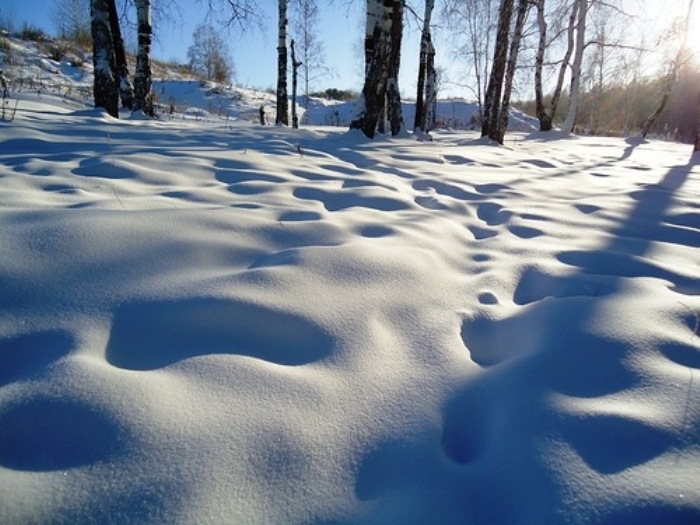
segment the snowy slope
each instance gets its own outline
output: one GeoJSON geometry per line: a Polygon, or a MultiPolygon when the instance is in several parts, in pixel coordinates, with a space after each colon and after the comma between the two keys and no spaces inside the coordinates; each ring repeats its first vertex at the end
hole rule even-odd
{"type": "MultiPolygon", "coordinates": [[[[276,111],[275,94],[245,88],[219,84],[185,76],[175,68],[159,63],[154,65],[153,90],[157,111],[163,119],[182,118],[240,120],[259,122],[259,108],[263,105],[268,123],[274,123],[276,111]]],[[[92,59],[90,53],[70,46],[60,60],[53,60],[50,56],[58,56],[55,50],[66,45],[50,40],[38,43],[5,35],[10,51],[0,50],[0,68],[9,80],[11,91],[17,95],[28,92],[60,95],[69,103],[91,104],[92,98],[92,59]]],[[[312,97],[307,101],[299,94],[297,109],[301,124],[347,127],[356,114],[356,101],[342,102],[312,97]]],[[[475,129],[474,115],[478,112],[478,105],[464,100],[439,100],[436,112],[438,127],[452,129],[475,129]]],[[[537,120],[513,109],[508,129],[527,132],[538,129],[537,120]]],[[[403,104],[404,118],[407,128],[412,128],[415,112],[415,103],[407,99],[403,104]]]]}
{"type": "Polygon", "coordinates": [[[599,524],[694,524],[700,522],[700,167],[689,160],[688,146],[652,141],[510,133],[503,148],[463,131],[439,131],[431,143],[408,138],[367,140],[361,134],[323,126],[295,130],[255,125],[241,118],[114,119],[56,95],[20,92],[16,118],[0,127],[0,523],[74,523],[599,524]]]}

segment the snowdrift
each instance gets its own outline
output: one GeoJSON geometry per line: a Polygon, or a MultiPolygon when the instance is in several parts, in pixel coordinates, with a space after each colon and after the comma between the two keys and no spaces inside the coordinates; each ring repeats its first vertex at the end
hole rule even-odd
{"type": "Polygon", "coordinates": [[[216,118],[114,119],[60,96],[21,92],[16,118],[0,127],[0,523],[78,523],[591,524],[697,524],[700,520],[700,169],[684,145],[652,141],[512,133],[501,148],[471,132],[443,131],[430,143],[410,137],[369,141],[358,133],[323,126],[294,130],[216,118]]]}

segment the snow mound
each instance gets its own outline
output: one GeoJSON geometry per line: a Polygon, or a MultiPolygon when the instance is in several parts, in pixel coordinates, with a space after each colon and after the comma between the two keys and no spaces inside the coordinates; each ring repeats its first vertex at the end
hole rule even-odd
{"type": "MultiPolygon", "coordinates": [[[[298,130],[253,124],[242,118],[185,117],[176,111],[170,119],[114,118],[53,93],[20,92],[16,120],[0,122],[0,518],[2,523],[439,523],[694,524],[700,522],[700,169],[683,144],[514,133],[499,147],[468,131],[435,132],[433,141],[383,137],[372,141],[344,129],[318,126],[298,130]]],[[[169,87],[206,100],[209,86],[176,81],[169,87]]],[[[253,112],[256,94],[243,94],[253,112]]]]}

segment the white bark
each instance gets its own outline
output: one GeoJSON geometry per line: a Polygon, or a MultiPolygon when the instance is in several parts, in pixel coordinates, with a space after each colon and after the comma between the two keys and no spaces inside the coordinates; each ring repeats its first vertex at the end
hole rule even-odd
{"type": "Polygon", "coordinates": [[[485,96],[482,119],[482,135],[497,141],[497,131],[500,113],[501,100],[508,53],[510,30],[514,0],[501,0],[496,41],[489,81],[485,96]]]}
{"type": "Polygon", "coordinates": [[[389,70],[386,86],[387,94],[387,113],[392,135],[396,137],[403,129],[404,125],[401,100],[398,77],[399,77],[401,53],[401,47],[403,32],[404,4],[404,0],[393,0],[391,10],[391,18],[389,28],[389,62],[388,66],[389,70]]]}
{"type": "Polygon", "coordinates": [[[367,7],[365,31],[365,76],[368,75],[376,45],[377,45],[375,32],[380,25],[383,11],[383,4],[382,0],[367,0],[367,7]]]}
{"type": "Polygon", "coordinates": [[[91,0],[91,30],[93,45],[93,55],[94,81],[93,90],[95,106],[105,108],[111,116],[118,118],[118,93],[116,80],[114,76],[114,56],[109,18],[109,3],[105,0],[91,0]]]}
{"type": "Polygon", "coordinates": [[[545,0],[537,0],[536,4],[537,14],[537,24],[539,37],[538,40],[538,46],[535,58],[535,71],[534,75],[535,91],[536,115],[540,123],[540,131],[547,131],[551,129],[551,123],[552,117],[545,111],[542,78],[547,36],[547,25],[545,17],[545,0]]]}
{"type": "Polygon", "coordinates": [[[428,81],[428,56],[431,51],[434,52],[432,42],[430,25],[432,13],[435,4],[435,0],[425,0],[425,8],[421,38],[419,60],[419,66],[417,86],[416,111],[414,122],[414,129],[418,129],[428,132],[428,126],[426,121],[427,111],[426,102],[432,97],[428,92],[428,88],[432,88],[435,84],[428,81]]]}
{"type": "Polygon", "coordinates": [[[302,67],[302,62],[296,59],[295,46],[295,41],[293,38],[290,43],[292,64],[292,100],[291,104],[292,110],[292,125],[296,130],[299,126],[297,112],[297,88],[298,70],[301,65],[302,67]]]}
{"type": "Polygon", "coordinates": [[[496,132],[497,141],[502,144],[503,142],[509,118],[510,100],[516,68],[518,55],[526,17],[529,7],[529,0],[519,0],[515,26],[511,40],[506,73],[504,81],[503,98],[500,110],[496,132]]]}
{"type": "Polygon", "coordinates": [[[431,41],[428,50],[426,69],[427,69],[425,92],[425,131],[427,132],[435,128],[436,118],[437,94],[437,74],[434,63],[435,55],[435,49],[431,41]]]}
{"type": "Polygon", "coordinates": [[[579,4],[575,1],[569,17],[569,22],[567,28],[567,48],[559,70],[557,81],[550,104],[550,109],[549,116],[552,121],[556,114],[563,87],[566,74],[571,56],[574,50],[575,42],[574,36],[579,4]]]}
{"type": "Polygon", "coordinates": [[[376,132],[378,123],[381,132],[384,118],[387,87],[387,82],[391,69],[390,62],[392,11],[393,2],[386,2],[390,5],[385,5],[384,0],[367,0],[367,17],[365,47],[366,70],[362,96],[358,99],[356,116],[350,124],[350,129],[360,129],[368,138],[373,138],[376,132]]]}
{"type": "Polygon", "coordinates": [[[137,59],[134,80],[134,90],[135,98],[134,111],[141,110],[147,115],[154,116],[152,88],[152,75],[150,61],[152,35],[151,4],[151,0],[137,0],[136,4],[138,39],[137,59]]]}
{"type": "Polygon", "coordinates": [[[117,83],[120,98],[122,102],[122,106],[129,109],[133,109],[134,99],[134,91],[131,83],[124,44],[121,32],[120,23],[115,0],[109,0],[109,20],[114,56],[114,70],[113,74],[117,83]]]}
{"type": "Polygon", "coordinates": [[[576,46],[572,68],[572,73],[569,109],[562,130],[568,133],[572,133],[574,128],[578,112],[580,93],[581,76],[582,70],[583,54],[585,47],[585,38],[586,20],[588,8],[588,0],[575,0],[577,4],[578,14],[578,21],[576,29],[576,46]]]}
{"type": "Polygon", "coordinates": [[[286,44],[287,38],[287,0],[278,0],[278,14],[279,18],[278,23],[278,78],[276,98],[276,105],[277,109],[276,120],[277,125],[289,125],[287,86],[287,48],[286,44]]]}

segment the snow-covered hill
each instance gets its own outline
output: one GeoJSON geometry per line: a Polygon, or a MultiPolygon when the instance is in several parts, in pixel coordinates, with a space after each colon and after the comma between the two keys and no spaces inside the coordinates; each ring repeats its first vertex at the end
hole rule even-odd
{"type": "MultiPolygon", "coordinates": [[[[74,46],[54,41],[33,42],[6,35],[7,49],[0,48],[0,69],[4,69],[13,93],[42,92],[64,96],[66,100],[90,104],[92,89],[92,59],[89,53],[74,46]]],[[[259,107],[264,106],[268,122],[275,122],[275,95],[267,92],[203,81],[186,75],[181,69],[157,63],[154,67],[153,90],[161,118],[194,117],[259,122],[259,107]]],[[[298,115],[302,124],[347,127],[355,114],[355,101],[343,102],[312,97],[307,101],[299,97],[298,115]]],[[[478,105],[460,99],[440,100],[437,109],[437,120],[440,128],[461,129],[474,129],[478,105]]],[[[538,128],[535,119],[513,109],[509,128],[513,131],[532,131],[538,128]]],[[[414,118],[414,102],[407,101],[403,104],[405,121],[410,128],[414,118]]]]}

